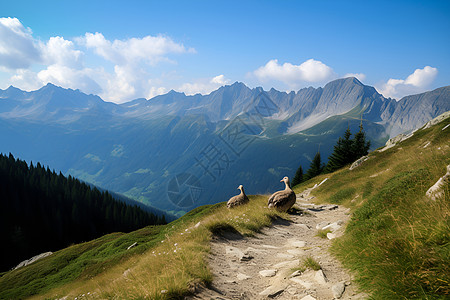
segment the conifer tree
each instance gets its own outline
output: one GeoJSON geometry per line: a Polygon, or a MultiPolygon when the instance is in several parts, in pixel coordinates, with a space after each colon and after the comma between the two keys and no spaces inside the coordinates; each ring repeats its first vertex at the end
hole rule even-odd
{"type": "Polygon", "coordinates": [[[339,138],[337,143],[334,147],[333,153],[329,156],[327,166],[326,164],[325,172],[332,172],[344,166],[353,162],[359,158],[367,154],[370,147],[370,141],[366,141],[366,136],[363,130],[362,121],[361,122],[359,132],[355,134],[354,138],[350,140],[351,134],[349,127],[347,129],[343,137],[339,138]]]}
{"type": "Polygon", "coordinates": [[[322,164],[321,159],[320,152],[317,152],[314,158],[311,163],[310,167],[307,172],[305,176],[305,180],[307,180],[316,176],[322,173],[324,168],[324,164],[322,164]]]}
{"type": "Polygon", "coordinates": [[[304,181],[303,178],[303,170],[301,165],[300,165],[296,172],[292,182],[292,187],[298,184],[299,184],[304,181]]]}
{"type": "Polygon", "coordinates": [[[361,122],[359,130],[359,132],[355,134],[352,145],[352,149],[353,161],[357,160],[359,158],[368,154],[368,151],[370,147],[370,141],[366,141],[366,136],[364,131],[363,130],[362,122],[361,122]]]}

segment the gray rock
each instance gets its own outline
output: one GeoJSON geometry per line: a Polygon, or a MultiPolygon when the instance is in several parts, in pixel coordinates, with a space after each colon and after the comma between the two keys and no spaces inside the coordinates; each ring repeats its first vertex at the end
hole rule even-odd
{"type": "Polygon", "coordinates": [[[339,229],[341,226],[340,224],[344,223],[341,221],[337,221],[339,222],[335,222],[328,225],[322,228],[322,230],[326,230],[328,229],[332,231],[333,232],[339,229]]]}
{"type": "Polygon", "coordinates": [[[41,254],[40,254],[33,257],[27,260],[25,260],[18,264],[14,269],[14,270],[24,266],[26,266],[30,264],[48,256],[54,253],[52,252],[46,252],[41,254]]]}
{"type": "Polygon", "coordinates": [[[330,224],[330,222],[324,221],[321,222],[316,225],[316,229],[319,230],[323,229],[324,227],[330,224]]]}
{"type": "Polygon", "coordinates": [[[329,240],[333,239],[337,237],[337,235],[333,233],[327,233],[327,237],[329,240]]]}
{"type": "Polygon", "coordinates": [[[332,288],[333,297],[336,299],[340,299],[342,296],[345,290],[345,282],[340,282],[338,283],[333,285],[332,288]]]}
{"type": "Polygon", "coordinates": [[[252,255],[248,254],[244,254],[240,259],[240,261],[248,261],[254,258],[252,255]]]}
{"type": "Polygon", "coordinates": [[[276,269],[270,269],[268,270],[263,270],[259,272],[260,275],[264,277],[272,277],[276,275],[277,271],[276,269]]]}
{"type": "Polygon", "coordinates": [[[244,280],[252,278],[251,276],[241,273],[238,273],[237,275],[237,279],[241,281],[244,280]]]}
{"type": "Polygon", "coordinates": [[[137,242],[135,242],[126,249],[128,250],[136,246],[137,244],[137,242]]]}
{"type": "Polygon", "coordinates": [[[292,277],[294,278],[290,278],[290,281],[292,281],[301,285],[306,289],[310,289],[313,285],[313,283],[308,281],[303,280],[297,277],[292,277]]]}
{"type": "Polygon", "coordinates": [[[303,273],[299,270],[297,270],[295,271],[287,277],[289,279],[300,275],[303,273]]]}
{"type": "Polygon", "coordinates": [[[326,284],[328,280],[327,279],[325,275],[322,270],[317,270],[319,271],[316,271],[314,278],[319,284],[326,284]]]}
{"type": "Polygon", "coordinates": [[[450,180],[450,165],[447,165],[447,170],[446,174],[439,179],[434,185],[427,190],[426,195],[428,198],[434,201],[440,197],[444,196],[444,187],[450,180]]]}
{"type": "Polygon", "coordinates": [[[277,296],[282,293],[285,289],[285,287],[281,286],[270,286],[260,293],[259,294],[259,295],[264,296],[266,296],[270,298],[273,298],[277,296]]]}
{"type": "Polygon", "coordinates": [[[360,166],[362,163],[370,158],[369,156],[364,156],[360,158],[354,162],[352,164],[349,169],[350,170],[352,170],[360,166]]]}

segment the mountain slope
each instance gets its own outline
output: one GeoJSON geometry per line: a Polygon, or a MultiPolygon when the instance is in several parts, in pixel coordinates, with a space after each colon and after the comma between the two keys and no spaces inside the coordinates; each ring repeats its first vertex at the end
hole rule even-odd
{"type": "MultiPolygon", "coordinates": [[[[449,233],[448,182],[444,187],[444,195],[436,200],[430,200],[425,196],[427,189],[446,173],[446,166],[450,164],[449,129],[450,117],[435,126],[419,130],[410,138],[383,152],[373,151],[362,165],[350,171],[347,167],[334,173],[319,176],[293,188],[298,193],[324,182],[312,192],[316,202],[330,202],[349,207],[352,217],[343,237],[334,243],[333,250],[348,268],[352,269],[359,287],[375,299],[447,298],[450,292],[448,281],[449,233]]],[[[67,248],[24,268],[6,273],[0,279],[0,298],[21,298],[35,293],[37,299],[85,296],[95,298],[139,298],[164,299],[179,298],[193,293],[200,284],[209,284],[213,279],[206,263],[212,235],[231,234],[235,238],[243,238],[254,233],[278,218],[285,230],[283,234],[287,242],[290,237],[286,232],[290,224],[279,219],[291,217],[265,208],[267,201],[267,196],[250,196],[250,204],[234,210],[227,209],[224,202],[218,204],[199,207],[166,226],[145,228],[128,234],[111,234],[96,240],[67,248]],[[133,242],[139,242],[137,247],[126,250],[133,242]]],[[[308,218],[307,222],[314,218],[295,214],[295,218],[308,218]]],[[[328,266],[323,265],[325,274],[328,266]]],[[[300,260],[305,258],[298,254],[300,260]]]]}
{"type": "Polygon", "coordinates": [[[391,132],[410,131],[422,121],[450,108],[449,86],[430,92],[405,98],[398,102],[383,97],[372,87],[366,86],[353,77],[330,82],[322,88],[308,88],[295,92],[264,91],[260,88],[250,89],[241,83],[222,87],[208,95],[187,96],[173,91],[149,100],[139,99],[119,105],[103,102],[99,97],[57,87],[50,84],[35,92],[24,92],[12,87],[0,93],[0,134],[5,142],[0,144],[0,152],[10,153],[29,161],[39,161],[80,179],[170,212],[181,215],[193,207],[218,201],[216,197],[232,190],[242,183],[250,193],[263,193],[275,187],[281,177],[293,175],[299,164],[306,170],[312,158],[319,148],[324,158],[328,157],[335,142],[348,126],[356,133],[362,115],[364,127],[375,149],[388,139],[391,132]],[[178,180],[188,176],[195,185],[177,184],[178,180]]]}
{"type": "Polygon", "coordinates": [[[40,164],[28,166],[24,161],[16,160],[12,155],[6,156],[0,154],[0,231],[3,243],[9,246],[1,249],[0,262],[0,271],[8,270],[22,261],[45,251],[53,251],[66,247],[70,244],[92,239],[114,231],[130,231],[152,224],[164,224],[166,219],[143,210],[137,206],[128,205],[115,199],[106,191],[101,192],[71,177],[67,178],[41,166],[40,164]]]}

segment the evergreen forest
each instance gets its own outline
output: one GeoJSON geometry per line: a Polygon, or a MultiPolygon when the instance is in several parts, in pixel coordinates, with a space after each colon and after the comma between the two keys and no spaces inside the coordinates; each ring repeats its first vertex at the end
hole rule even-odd
{"type": "Polygon", "coordinates": [[[73,244],[91,240],[106,234],[114,232],[129,232],[149,225],[166,224],[165,217],[150,213],[135,205],[130,205],[115,199],[108,191],[100,191],[70,176],[67,178],[61,174],[44,167],[40,163],[28,165],[25,161],[15,158],[12,154],[6,155],[0,154],[0,234],[2,241],[0,265],[0,271],[5,271],[12,268],[20,262],[42,252],[55,251],[73,244]]]}

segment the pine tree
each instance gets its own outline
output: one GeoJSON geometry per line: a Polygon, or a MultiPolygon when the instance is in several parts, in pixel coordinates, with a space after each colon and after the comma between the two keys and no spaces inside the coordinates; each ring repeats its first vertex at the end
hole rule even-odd
{"type": "Polygon", "coordinates": [[[324,165],[322,164],[321,159],[320,152],[317,152],[314,158],[311,163],[310,167],[307,172],[305,176],[305,180],[307,180],[316,176],[322,173],[324,169],[324,165]]]}
{"type": "Polygon", "coordinates": [[[334,147],[333,153],[329,156],[327,166],[326,164],[325,172],[332,172],[344,166],[353,162],[359,158],[367,154],[370,147],[370,141],[366,141],[366,136],[363,130],[362,122],[361,120],[360,128],[359,132],[355,134],[354,138],[350,140],[351,134],[349,127],[347,129],[343,137],[339,138],[337,143],[334,147]]]}
{"type": "Polygon", "coordinates": [[[370,141],[366,141],[366,136],[364,131],[363,130],[362,122],[361,120],[360,128],[359,132],[355,134],[352,145],[352,162],[358,159],[363,156],[367,155],[370,147],[370,141]]]}
{"type": "Polygon", "coordinates": [[[327,166],[326,164],[325,172],[329,173],[334,171],[340,168],[346,164],[346,161],[347,157],[343,147],[343,139],[341,138],[340,137],[337,143],[334,147],[334,149],[333,153],[329,156],[327,166]]]}
{"type": "Polygon", "coordinates": [[[301,165],[300,165],[296,172],[292,182],[292,186],[294,186],[298,184],[299,184],[304,181],[303,178],[303,170],[301,165]]]}

